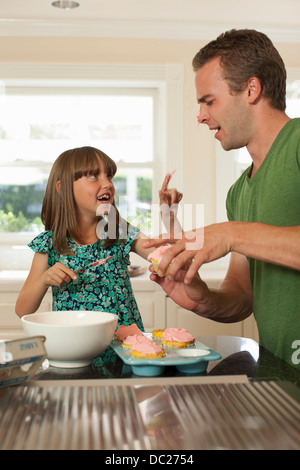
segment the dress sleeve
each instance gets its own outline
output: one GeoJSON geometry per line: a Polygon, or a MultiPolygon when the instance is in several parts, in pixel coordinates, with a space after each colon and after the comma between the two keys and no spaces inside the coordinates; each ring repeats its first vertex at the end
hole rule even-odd
{"type": "Polygon", "coordinates": [[[120,233],[119,231],[120,241],[119,246],[123,254],[126,258],[129,254],[131,250],[131,245],[135,239],[136,239],[140,232],[140,231],[137,227],[133,226],[129,223],[128,223],[123,219],[122,219],[119,228],[120,226],[120,233]]]}
{"type": "Polygon", "coordinates": [[[50,231],[45,231],[41,233],[31,241],[28,245],[28,247],[32,249],[34,252],[39,253],[48,253],[49,249],[52,245],[52,232],[50,231]]]}

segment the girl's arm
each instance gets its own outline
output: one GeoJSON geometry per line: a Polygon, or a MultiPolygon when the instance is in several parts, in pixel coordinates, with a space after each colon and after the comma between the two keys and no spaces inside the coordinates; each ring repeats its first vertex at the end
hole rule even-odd
{"type": "Polygon", "coordinates": [[[167,174],[164,180],[161,188],[159,192],[160,206],[160,211],[163,223],[168,233],[178,233],[182,232],[182,228],[177,216],[178,205],[184,195],[175,189],[169,189],[168,186],[174,172],[167,174]]]}
{"type": "Polygon", "coordinates": [[[156,248],[153,247],[149,248],[145,248],[144,249],[143,244],[148,238],[142,233],[140,233],[136,239],[132,242],[131,247],[131,251],[137,254],[142,257],[142,258],[147,259],[148,255],[156,249],[156,248]]]}
{"type": "Polygon", "coordinates": [[[48,268],[47,259],[47,255],[44,253],[35,253],[29,274],[17,299],[15,310],[18,316],[21,317],[27,314],[34,313],[39,307],[50,285],[58,286],[77,278],[73,271],[61,263],[57,263],[50,268],[48,268]]]}

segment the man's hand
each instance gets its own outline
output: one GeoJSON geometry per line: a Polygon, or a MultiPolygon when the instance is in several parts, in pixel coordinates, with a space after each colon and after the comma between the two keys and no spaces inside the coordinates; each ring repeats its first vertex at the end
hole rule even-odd
{"type": "Polygon", "coordinates": [[[172,244],[173,246],[167,250],[159,265],[158,275],[163,276],[170,264],[168,276],[170,280],[174,280],[181,269],[189,262],[189,265],[182,281],[186,284],[190,284],[200,268],[203,264],[211,262],[224,256],[231,251],[230,238],[231,240],[230,229],[230,222],[215,224],[188,232],[184,232],[170,237],[161,234],[157,239],[148,240],[144,242],[144,247],[156,247],[165,244],[172,244]]]}
{"type": "Polygon", "coordinates": [[[207,285],[203,282],[198,274],[193,279],[187,286],[183,281],[187,272],[183,269],[178,271],[174,279],[170,279],[169,276],[161,278],[155,274],[152,264],[149,269],[152,273],[150,279],[160,285],[169,297],[180,306],[188,310],[195,311],[199,304],[208,302],[209,290],[207,285]]]}

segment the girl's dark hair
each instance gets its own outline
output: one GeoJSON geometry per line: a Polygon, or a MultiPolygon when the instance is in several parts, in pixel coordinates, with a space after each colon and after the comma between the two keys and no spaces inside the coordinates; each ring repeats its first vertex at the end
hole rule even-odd
{"type": "Polygon", "coordinates": [[[216,40],[212,41],[205,46],[197,53],[192,62],[194,71],[198,71],[202,67],[211,60],[219,57],[224,76],[233,92],[238,93],[242,91],[246,88],[248,80],[253,77],[257,77],[261,84],[263,96],[269,100],[270,106],[283,112],[286,107],[286,70],[282,59],[277,50],[269,38],[263,33],[248,29],[241,30],[230,30],[220,35],[216,40]]]}
{"type": "MultiPolygon", "coordinates": [[[[46,230],[51,230],[53,233],[53,241],[54,249],[60,253],[72,255],[74,254],[69,246],[67,237],[69,236],[78,242],[84,244],[84,235],[79,232],[76,214],[76,208],[73,193],[73,182],[82,177],[92,174],[99,174],[102,168],[109,178],[113,178],[117,170],[117,166],[115,162],[103,152],[93,147],[82,147],[65,151],[56,160],[51,170],[44,197],[41,214],[41,218],[46,230]],[[57,182],[60,182],[59,191],[57,189],[57,182]]],[[[116,239],[111,239],[107,236],[103,246],[111,245],[119,239],[119,222],[120,216],[114,201],[113,201],[116,217],[116,239]]]]}

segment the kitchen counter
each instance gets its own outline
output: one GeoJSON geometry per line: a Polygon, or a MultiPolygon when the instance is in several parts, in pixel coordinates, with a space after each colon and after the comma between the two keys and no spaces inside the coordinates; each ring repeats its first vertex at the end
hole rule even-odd
{"type": "MultiPolygon", "coordinates": [[[[0,291],[19,290],[21,289],[28,275],[29,271],[27,270],[0,270],[0,291]]],[[[202,278],[206,280],[212,287],[217,287],[222,280],[223,280],[226,273],[227,264],[224,265],[219,263],[214,262],[204,266],[201,269],[202,278]]],[[[144,262],[141,267],[146,267],[146,272],[137,276],[131,277],[131,281],[134,288],[140,290],[151,290],[154,288],[161,291],[161,288],[151,281],[149,279],[148,263],[144,262]]],[[[142,263],[138,262],[139,266],[142,263]]],[[[135,257],[135,262],[137,262],[135,257]]]]}
{"type": "Polygon", "coordinates": [[[181,457],[180,463],[196,464],[197,459],[192,450],[207,449],[300,449],[300,390],[299,373],[258,346],[255,341],[240,337],[218,336],[198,338],[201,342],[220,353],[223,357],[218,361],[211,361],[205,374],[190,375],[180,374],[172,367],[166,368],[164,374],[158,377],[139,377],[133,375],[130,368],[117,358],[112,366],[95,370],[92,366],[79,369],[58,369],[51,367],[46,360],[32,381],[26,384],[0,389],[0,450],[40,449],[61,450],[109,450],[114,452],[97,455],[101,463],[123,463],[118,451],[126,450],[127,459],[139,455],[142,463],[176,463],[173,459],[181,457]],[[134,454],[135,450],[149,451],[142,454],[134,454]],[[164,460],[167,456],[165,450],[170,450],[168,462],[164,460]],[[190,460],[183,463],[182,458],[190,460]]]}
{"type": "MultiPolygon", "coordinates": [[[[5,292],[10,291],[21,290],[22,287],[28,275],[29,271],[27,270],[0,270],[0,292],[5,291],[5,292]]],[[[151,281],[149,279],[149,274],[151,274],[147,271],[142,274],[135,277],[131,277],[131,280],[133,287],[139,290],[153,290],[153,288],[160,290],[161,288],[151,281]]]]}

